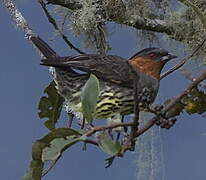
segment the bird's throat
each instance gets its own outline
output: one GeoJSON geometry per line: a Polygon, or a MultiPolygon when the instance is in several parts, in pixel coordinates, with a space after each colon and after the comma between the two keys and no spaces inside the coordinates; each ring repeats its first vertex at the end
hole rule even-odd
{"type": "Polygon", "coordinates": [[[159,80],[160,78],[160,74],[163,67],[165,63],[161,61],[155,61],[153,60],[140,57],[136,57],[138,58],[134,58],[130,60],[129,61],[129,62],[133,67],[139,71],[140,71],[159,80]]]}

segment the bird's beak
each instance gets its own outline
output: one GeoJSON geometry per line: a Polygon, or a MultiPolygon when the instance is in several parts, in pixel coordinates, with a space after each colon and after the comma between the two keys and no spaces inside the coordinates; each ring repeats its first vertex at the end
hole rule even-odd
{"type": "Polygon", "coordinates": [[[169,54],[167,55],[162,57],[161,60],[165,62],[167,62],[171,60],[171,59],[178,58],[176,57],[178,56],[169,54]]]}

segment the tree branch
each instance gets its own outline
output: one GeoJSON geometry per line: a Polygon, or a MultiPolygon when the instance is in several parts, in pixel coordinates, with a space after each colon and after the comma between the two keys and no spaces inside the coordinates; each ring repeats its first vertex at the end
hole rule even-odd
{"type": "MultiPolygon", "coordinates": [[[[176,33],[176,36],[174,37],[178,37],[180,39],[184,38],[179,33],[177,36],[177,32],[176,32],[174,27],[170,24],[172,23],[163,20],[157,19],[151,19],[139,16],[131,16],[125,15],[125,17],[117,18],[116,18],[113,16],[109,17],[108,21],[114,22],[118,24],[124,24],[128,26],[133,27],[137,29],[139,29],[157,32],[161,33],[165,33],[169,35],[176,33]]],[[[54,5],[59,5],[67,8],[71,10],[74,10],[81,9],[82,6],[79,1],[71,1],[73,2],[62,0],[45,0],[49,3],[50,3],[54,5]]]]}
{"type": "Polygon", "coordinates": [[[118,127],[122,127],[133,126],[134,124],[133,122],[129,122],[127,123],[115,123],[110,125],[106,125],[93,127],[84,134],[84,136],[87,136],[88,137],[94,134],[99,131],[103,131],[109,129],[113,129],[118,127]]]}
{"type": "Polygon", "coordinates": [[[206,79],[206,70],[204,70],[202,74],[193,81],[182,93],[175,97],[173,99],[161,112],[157,113],[155,117],[152,118],[149,122],[145,124],[145,126],[139,129],[136,133],[136,137],[140,136],[142,134],[152,127],[154,125],[158,118],[160,118],[161,114],[165,114],[166,113],[171,109],[179,102],[180,102],[183,97],[189,94],[194,87],[195,87],[204,80],[206,79]]]}
{"type": "MultiPolygon", "coordinates": [[[[111,16],[106,20],[119,24],[123,24],[138,29],[156,32],[163,33],[164,33],[168,35],[172,35],[171,39],[172,38],[181,42],[184,38],[185,40],[184,33],[178,33],[178,31],[176,31],[176,25],[173,25],[170,20],[152,19],[137,15],[135,16],[128,15],[127,13],[124,13],[124,15],[120,17],[111,16]]],[[[77,10],[82,8],[82,4],[77,0],[66,0],[68,1],[62,0],[46,0],[47,2],[52,4],[55,5],[59,5],[67,8],[73,11],[77,10]]],[[[193,9],[196,13],[198,17],[201,21],[204,27],[206,27],[206,20],[205,16],[197,6],[189,1],[190,0],[177,0],[181,2],[186,6],[193,9]]],[[[186,26],[189,23],[187,22],[182,21],[182,27],[186,26]]],[[[111,6],[107,8],[111,8],[111,12],[112,10],[111,6]]]]}
{"type": "MultiPolygon", "coordinates": [[[[198,78],[194,79],[194,81],[179,95],[174,98],[173,98],[172,102],[165,107],[162,111],[158,113],[146,123],[143,127],[139,128],[139,130],[135,132],[134,138],[136,138],[143,134],[152,127],[153,127],[162,114],[164,114],[166,113],[176,105],[174,104],[176,104],[181,101],[182,98],[191,92],[191,90],[204,80],[206,79],[206,69],[198,78]]],[[[117,155],[119,156],[123,156],[126,151],[131,150],[131,145],[130,141],[127,141],[123,146],[121,152],[117,155]]]]}

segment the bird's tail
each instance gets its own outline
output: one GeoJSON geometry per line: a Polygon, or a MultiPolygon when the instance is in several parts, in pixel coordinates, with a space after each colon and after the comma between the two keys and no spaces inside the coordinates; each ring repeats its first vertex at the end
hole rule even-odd
{"type": "Polygon", "coordinates": [[[30,38],[32,42],[39,50],[46,58],[58,57],[57,53],[44,41],[38,36],[33,36],[30,38]]]}
{"type": "Polygon", "coordinates": [[[41,65],[47,66],[60,67],[67,67],[71,66],[68,62],[70,61],[68,61],[71,56],[66,56],[68,57],[53,57],[45,59],[42,59],[41,61],[41,65]]]}
{"type": "Polygon", "coordinates": [[[66,58],[62,57],[59,57],[59,55],[44,41],[38,36],[32,36],[30,39],[32,42],[44,56],[47,59],[42,59],[41,64],[42,65],[47,66],[60,67],[62,71],[63,70],[66,70],[69,75],[70,72],[70,76],[75,76],[79,74],[77,73],[68,66],[69,65],[63,64],[66,62],[66,58]]]}

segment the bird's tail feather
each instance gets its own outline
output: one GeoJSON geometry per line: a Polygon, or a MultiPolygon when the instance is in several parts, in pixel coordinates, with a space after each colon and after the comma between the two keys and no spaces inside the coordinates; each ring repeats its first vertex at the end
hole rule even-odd
{"type": "Polygon", "coordinates": [[[46,58],[57,57],[58,57],[57,53],[44,41],[38,36],[33,36],[30,38],[32,42],[39,50],[46,58]]]}
{"type": "Polygon", "coordinates": [[[65,58],[61,57],[59,57],[57,53],[44,41],[38,36],[33,36],[30,38],[32,42],[39,50],[45,57],[47,59],[43,59],[41,63],[41,65],[47,66],[60,67],[61,67],[61,70],[66,70],[68,74],[69,72],[70,74],[70,76],[74,76],[79,75],[68,66],[61,65],[60,60],[65,58]]]}
{"type": "Polygon", "coordinates": [[[58,57],[58,59],[54,58],[56,59],[51,58],[47,59],[42,59],[41,61],[41,65],[47,66],[58,67],[69,67],[67,64],[67,66],[63,64],[60,60],[62,58],[58,57]]]}

